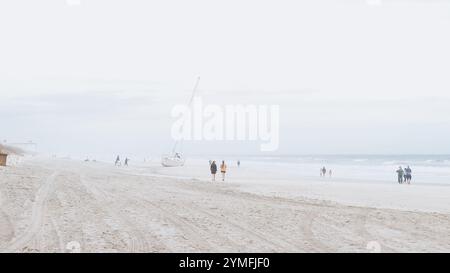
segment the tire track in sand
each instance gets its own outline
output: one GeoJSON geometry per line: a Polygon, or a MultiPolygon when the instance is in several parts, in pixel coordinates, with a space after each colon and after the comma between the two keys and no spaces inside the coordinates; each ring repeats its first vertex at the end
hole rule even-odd
{"type": "MultiPolygon", "coordinates": [[[[207,251],[213,249],[213,247],[210,242],[205,241],[205,238],[211,237],[211,231],[210,226],[201,226],[194,221],[176,214],[175,212],[180,211],[189,212],[188,215],[200,215],[205,219],[212,223],[217,223],[227,227],[226,230],[234,230],[236,235],[247,238],[251,238],[253,241],[262,242],[272,250],[281,251],[288,249],[294,249],[295,245],[282,238],[269,234],[261,232],[253,228],[247,227],[239,220],[229,215],[225,216],[219,216],[190,202],[188,206],[184,205],[179,205],[173,202],[163,201],[159,201],[158,203],[150,201],[144,196],[140,196],[141,200],[145,201],[147,204],[164,213],[164,217],[172,223],[185,234],[193,238],[198,242],[203,242],[203,247],[207,251]]],[[[243,246],[227,236],[228,243],[232,243],[234,245],[243,246]]],[[[217,237],[225,238],[217,233],[217,237]]]]}
{"type": "MultiPolygon", "coordinates": [[[[130,244],[129,251],[134,253],[141,252],[148,252],[150,249],[145,236],[140,230],[136,228],[134,223],[130,222],[128,218],[124,216],[120,212],[120,208],[113,208],[109,206],[115,204],[120,197],[112,194],[97,186],[92,183],[87,182],[85,177],[81,175],[80,180],[86,189],[98,202],[103,204],[102,208],[104,208],[111,215],[116,219],[118,219],[124,225],[127,232],[130,237],[130,244]]],[[[157,246],[158,249],[165,248],[160,242],[157,246]]]]}
{"type": "Polygon", "coordinates": [[[0,193],[0,248],[5,242],[9,242],[14,236],[14,229],[12,224],[7,214],[3,211],[2,207],[3,207],[2,203],[2,199],[1,192],[0,193]]]}
{"type": "MultiPolygon", "coordinates": [[[[297,226],[302,236],[299,238],[293,238],[292,234],[274,225],[266,226],[270,231],[263,231],[253,226],[253,223],[245,223],[241,218],[237,218],[230,212],[226,217],[222,217],[204,209],[197,205],[191,205],[196,208],[196,212],[201,212],[222,223],[243,232],[249,236],[257,240],[266,242],[268,246],[271,246],[272,250],[284,251],[332,251],[329,247],[323,243],[321,239],[316,236],[313,230],[313,223],[318,214],[312,213],[303,213],[301,218],[297,226]]],[[[214,191],[214,193],[225,198],[231,199],[231,203],[240,203],[244,206],[248,206],[253,203],[257,203],[263,206],[268,204],[284,209],[294,209],[299,206],[309,205],[313,211],[319,208],[329,208],[331,207],[323,204],[306,204],[305,202],[278,197],[266,196],[261,196],[250,193],[238,191],[230,188],[226,189],[213,187],[209,184],[200,185],[191,183],[183,183],[179,184],[183,187],[192,191],[193,188],[198,191],[207,192],[214,191]]]]}
{"type": "MultiPolygon", "coordinates": [[[[201,228],[200,228],[179,216],[175,213],[151,201],[146,199],[143,195],[139,194],[134,195],[127,198],[119,194],[113,194],[91,183],[85,186],[94,190],[102,199],[107,200],[113,205],[117,204],[117,200],[122,200],[128,203],[135,203],[140,201],[144,202],[136,205],[139,208],[145,208],[145,210],[150,211],[157,214],[159,219],[172,224],[171,226],[180,231],[181,238],[190,242],[195,242],[194,249],[198,249],[198,251],[209,251],[213,248],[210,243],[204,240],[204,236],[209,235],[201,228]],[[190,237],[194,240],[189,240],[190,237]],[[140,198],[137,201],[136,198],[140,198]]],[[[157,248],[164,251],[171,251],[169,246],[160,242],[161,240],[152,234],[152,242],[158,242],[157,248]]],[[[111,211],[112,214],[117,214],[119,209],[111,211]]],[[[130,223],[130,226],[136,230],[135,225],[130,223]]],[[[142,238],[145,238],[139,230],[142,238]]],[[[121,217],[126,221],[125,217],[121,217]]],[[[136,243],[140,243],[138,239],[136,243]]]]}
{"type": "MultiPolygon", "coordinates": [[[[182,233],[182,237],[187,240],[190,238],[193,238],[192,242],[196,242],[194,248],[201,252],[209,251],[213,248],[211,244],[207,241],[205,241],[207,234],[204,229],[198,227],[198,226],[178,215],[169,209],[165,208],[161,205],[159,205],[141,196],[141,200],[143,200],[146,204],[154,209],[154,211],[158,211],[161,213],[160,217],[165,220],[173,224],[173,227],[181,231],[182,233]]],[[[178,208],[181,210],[187,208],[178,208]]]]}
{"type": "MultiPolygon", "coordinates": [[[[188,206],[178,205],[172,202],[161,202],[155,203],[142,196],[140,197],[156,210],[164,212],[165,218],[174,224],[186,234],[195,238],[199,235],[203,235],[199,239],[211,236],[206,230],[212,231],[209,226],[202,226],[188,218],[177,215],[176,211],[190,211],[192,215],[200,215],[205,219],[212,223],[218,223],[223,226],[225,226],[230,230],[236,231],[235,235],[243,236],[257,242],[261,242],[272,251],[298,251],[299,249],[312,251],[325,250],[329,248],[318,239],[312,230],[312,223],[315,215],[305,215],[300,224],[303,235],[307,238],[306,240],[292,239],[292,236],[283,230],[272,225],[270,227],[270,232],[266,232],[254,226],[253,223],[246,223],[230,214],[223,216],[218,215],[191,202],[188,206]]],[[[212,189],[214,193],[224,197],[233,199],[233,202],[240,202],[245,205],[247,201],[252,201],[265,205],[267,200],[279,206],[291,205],[293,204],[298,205],[298,202],[282,198],[260,196],[235,190],[212,187],[209,183],[200,185],[183,181],[177,184],[177,186],[192,191],[193,189],[210,194],[212,189]]],[[[226,238],[228,242],[234,245],[243,246],[230,238],[226,238]]],[[[219,237],[224,237],[213,231],[219,237]]],[[[142,177],[140,175],[135,176],[142,177]]]]}
{"type": "Polygon", "coordinates": [[[46,206],[46,202],[51,190],[53,184],[58,172],[54,172],[47,178],[43,184],[36,193],[32,209],[32,214],[28,228],[21,234],[10,242],[8,246],[5,247],[3,252],[12,252],[20,250],[27,246],[39,233],[42,227],[45,213],[46,206]]]}

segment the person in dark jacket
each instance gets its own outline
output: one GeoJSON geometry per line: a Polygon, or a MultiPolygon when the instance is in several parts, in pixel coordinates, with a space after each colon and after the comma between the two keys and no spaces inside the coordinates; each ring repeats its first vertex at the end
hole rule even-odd
{"type": "Polygon", "coordinates": [[[118,155],[115,162],[115,166],[120,166],[121,165],[120,160],[120,159],[119,155],[118,155]]]}
{"type": "Polygon", "coordinates": [[[404,171],[405,171],[405,183],[406,181],[409,185],[411,183],[412,177],[412,171],[409,165],[404,171]]]}
{"type": "Polygon", "coordinates": [[[211,164],[210,169],[212,176],[212,181],[215,181],[215,176],[217,172],[217,166],[215,161],[214,160],[211,164]]]}

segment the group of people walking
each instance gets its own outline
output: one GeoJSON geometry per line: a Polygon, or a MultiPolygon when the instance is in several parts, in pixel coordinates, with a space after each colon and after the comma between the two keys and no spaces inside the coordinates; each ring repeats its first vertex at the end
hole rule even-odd
{"type": "MultiPolygon", "coordinates": [[[[216,162],[217,161],[210,161],[210,169],[212,176],[212,180],[214,183],[216,175],[218,168],[216,162]]],[[[220,165],[220,171],[222,175],[222,181],[225,181],[225,177],[227,170],[227,166],[225,162],[226,161],[222,161],[222,162],[220,165]]]]}
{"type": "MultiPolygon", "coordinates": [[[[218,171],[218,169],[220,169],[220,172],[222,176],[222,181],[225,181],[225,178],[227,171],[228,166],[226,164],[224,160],[223,159],[219,167],[217,166],[216,161],[211,160],[209,161],[211,176],[212,174],[212,181],[214,182],[216,178],[216,175],[218,171]]],[[[239,159],[237,162],[237,167],[240,167],[241,163],[239,159]]]]}
{"type": "MultiPolygon", "coordinates": [[[[327,173],[327,170],[325,166],[324,167],[320,169],[320,176],[322,177],[326,177],[327,173]]],[[[329,170],[328,171],[328,175],[331,177],[333,173],[331,169],[329,170]]]]}
{"type": "Polygon", "coordinates": [[[398,178],[398,183],[401,184],[405,183],[410,184],[412,179],[412,171],[409,165],[406,169],[404,169],[400,166],[396,172],[397,172],[398,178]]]}
{"type": "MultiPolygon", "coordinates": [[[[116,158],[115,165],[116,166],[121,166],[121,162],[119,154],[116,158]]],[[[128,166],[129,159],[127,158],[125,158],[124,165],[124,166],[128,166]]]]}
{"type": "MultiPolygon", "coordinates": [[[[218,169],[220,169],[220,172],[222,176],[222,181],[225,181],[225,178],[227,171],[228,166],[226,164],[224,160],[223,159],[219,167],[217,166],[216,161],[212,160],[209,160],[210,170],[212,177],[212,181],[214,182],[216,178],[216,175],[218,171],[218,169]]],[[[239,161],[238,159],[236,163],[238,168],[239,168],[241,164],[240,159],[239,161]]]]}

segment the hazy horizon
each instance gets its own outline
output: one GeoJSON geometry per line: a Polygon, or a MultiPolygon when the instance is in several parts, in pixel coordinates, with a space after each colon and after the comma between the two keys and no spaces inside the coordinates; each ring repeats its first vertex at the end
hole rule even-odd
{"type": "Polygon", "coordinates": [[[170,115],[173,105],[187,103],[197,76],[201,77],[199,92],[205,103],[221,105],[232,104],[275,104],[280,106],[280,150],[270,153],[259,152],[260,142],[241,141],[185,141],[184,149],[189,154],[347,154],[450,154],[450,35],[450,1],[403,1],[323,0],[301,3],[286,0],[278,1],[166,1],[162,2],[98,0],[84,1],[1,1],[0,10],[0,142],[17,143],[31,140],[37,143],[39,152],[59,155],[90,156],[109,154],[155,155],[170,152],[173,144],[169,131],[174,120],[170,115]]]}

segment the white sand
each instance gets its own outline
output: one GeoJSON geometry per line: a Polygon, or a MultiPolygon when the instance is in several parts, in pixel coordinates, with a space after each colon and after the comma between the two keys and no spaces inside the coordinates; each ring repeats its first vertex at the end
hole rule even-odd
{"type": "Polygon", "coordinates": [[[363,183],[327,180],[321,181],[314,178],[299,181],[266,169],[257,171],[246,167],[238,168],[230,166],[230,180],[225,183],[210,183],[201,164],[189,164],[183,168],[163,169],[154,162],[135,167],[116,168],[110,164],[61,160],[29,159],[19,164],[0,169],[0,250],[8,252],[68,252],[68,245],[85,252],[271,252],[365,252],[378,249],[384,252],[450,252],[450,222],[449,205],[444,200],[450,195],[446,186],[428,186],[363,183]]]}
{"type": "MultiPolygon", "coordinates": [[[[395,180],[395,173],[393,173],[391,181],[352,180],[341,178],[336,174],[331,177],[319,177],[303,176],[294,170],[281,166],[242,162],[240,169],[232,162],[228,162],[227,182],[231,183],[242,191],[260,195],[275,196],[287,198],[303,198],[325,200],[337,202],[342,204],[367,207],[397,209],[401,210],[450,213],[450,183],[446,185],[430,183],[426,184],[413,182],[409,185],[405,184],[399,185],[395,180]]],[[[156,160],[145,165],[152,165],[152,172],[170,177],[187,178],[195,177],[209,182],[211,179],[208,172],[208,160],[189,160],[185,166],[180,168],[161,168],[156,160]]],[[[148,168],[134,168],[133,171],[144,174],[148,173],[148,168]]]]}

